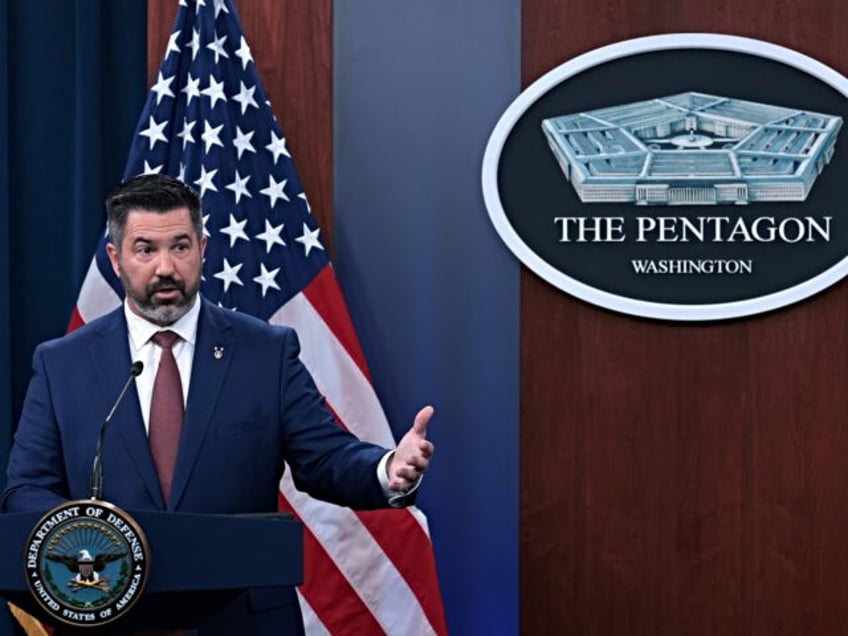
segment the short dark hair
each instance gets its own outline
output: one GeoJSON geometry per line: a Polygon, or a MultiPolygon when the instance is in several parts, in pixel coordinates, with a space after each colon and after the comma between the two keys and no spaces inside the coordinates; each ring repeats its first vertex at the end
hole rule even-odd
{"type": "Polygon", "coordinates": [[[164,174],[147,174],[134,177],[125,181],[107,197],[105,204],[107,212],[107,227],[110,241],[120,250],[125,231],[127,215],[130,211],[137,210],[149,212],[164,213],[180,208],[187,208],[199,242],[203,233],[200,197],[197,192],[178,179],[164,174]]]}

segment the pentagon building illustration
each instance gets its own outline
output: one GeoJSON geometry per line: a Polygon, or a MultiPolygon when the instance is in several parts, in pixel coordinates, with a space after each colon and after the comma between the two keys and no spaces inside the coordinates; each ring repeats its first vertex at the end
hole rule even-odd
{"type": "Polygon", "coordinates": [[[837,136],[843,123],[841,117],[780,106],[694,92],[685,93],[544,119],[541,126],[561,168],[582,202],[632,202],[638,205],[707,205],[806,200],[816,179],[833,156],[837,136]]]}

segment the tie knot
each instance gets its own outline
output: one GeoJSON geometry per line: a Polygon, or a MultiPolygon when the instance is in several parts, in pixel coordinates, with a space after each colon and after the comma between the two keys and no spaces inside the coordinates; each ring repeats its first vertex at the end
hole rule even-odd
{"type": "Polygon", "coordinates": [[[153,342],[163,349],[170,350],[180,338],[178,334],[169,330],[156,332],[152,337],[153,342]]]}

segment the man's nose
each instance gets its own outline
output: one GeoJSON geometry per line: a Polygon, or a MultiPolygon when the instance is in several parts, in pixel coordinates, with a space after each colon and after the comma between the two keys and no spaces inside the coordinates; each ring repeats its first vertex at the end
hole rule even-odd
{"type": "Polygon", "coordinates": [[[174,273],[174,267],[173,260],[168,250],[162,250],[158,253],[158,257],[156,267],[156,274],[159,276],[168,276],[174,273]]]}

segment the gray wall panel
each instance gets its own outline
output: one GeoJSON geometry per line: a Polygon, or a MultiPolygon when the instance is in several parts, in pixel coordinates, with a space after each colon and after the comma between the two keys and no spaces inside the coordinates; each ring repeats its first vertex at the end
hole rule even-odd
{"type": "Polygon", "coordinates": [[[501,112],[520,90],[520,2],[516,0],[440,0],[424,3],[360,0],[334,4],[334,187],[335,265],[379,393],[397,437],[404,432],[419,406],[432,402],[438,410],[430,431],[438,450],[418,502],[429,518],[449,627],[455,634],[516,633],[518,628],[518,473],[519,265],[498,239],[487,218],[480,191],[480,166],[487,137],[501,112]]]}

